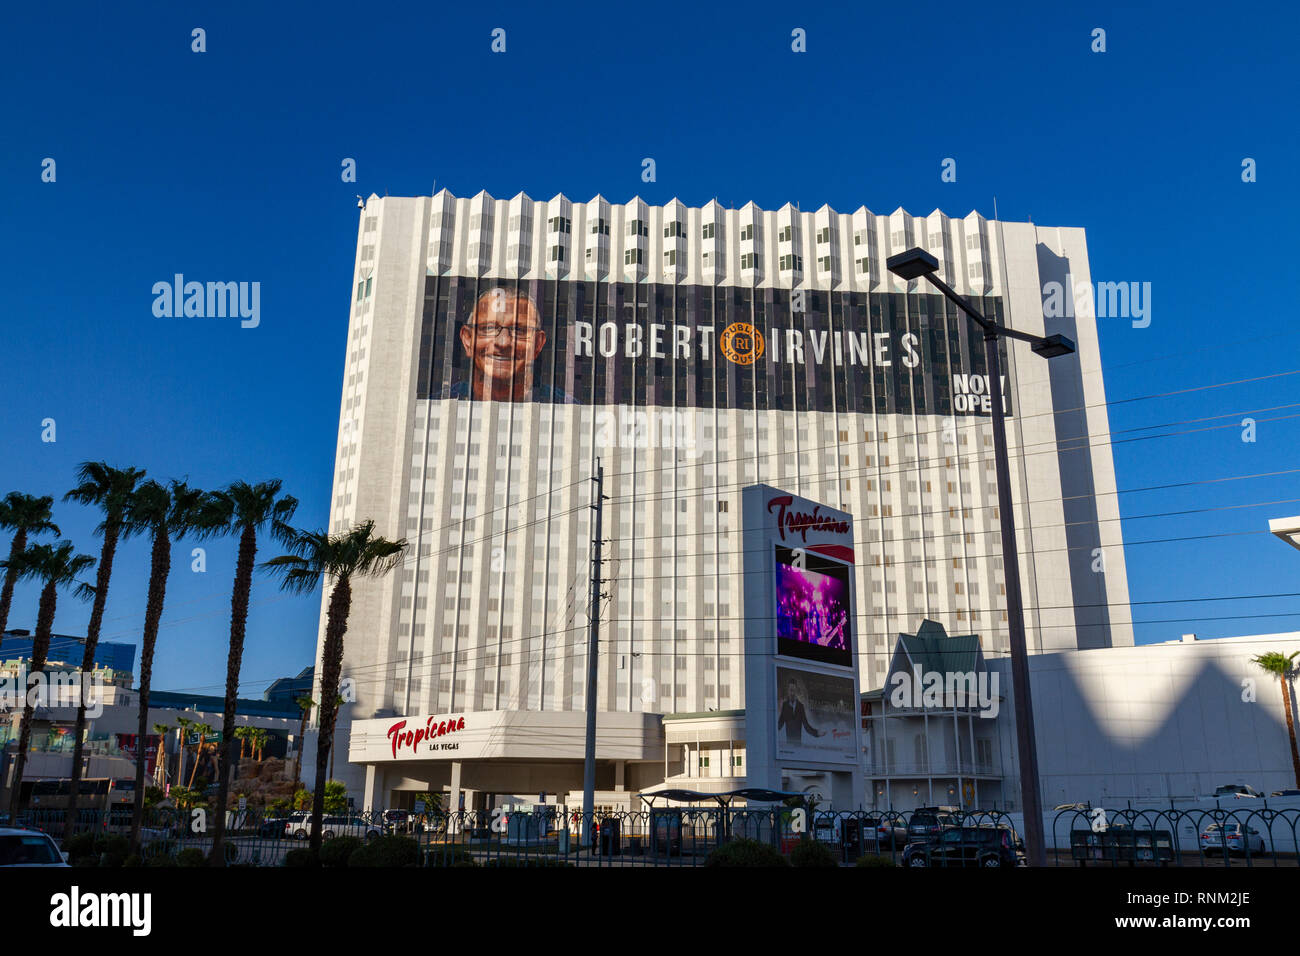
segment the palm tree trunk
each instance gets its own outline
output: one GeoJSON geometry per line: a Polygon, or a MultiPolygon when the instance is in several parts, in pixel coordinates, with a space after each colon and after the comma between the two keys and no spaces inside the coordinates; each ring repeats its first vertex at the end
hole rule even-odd
{"type": "MultiPolygon", "coordinates": [[[[3,584],[0,588],[0,635],[6,628],[12,602],[12,598],[15,586],[16,576],[12,566],[5,573],[3,584]]],[[[11,563],[26,549],[27,532],[24,528],[16,531],[12,540],[9,558],[11,563]]]]}
{"type": "Polygon", "coordinates": [[[195,760],[191,770],[191,774],[187,785],[187,789],[192,789],[196,773],[201,760],[202,750],[206,739],[205,735],[200,734],[198,737],[195,760]]]}
{"type": "MultiPolygon", "coordinates": [[[[33,644],[30,675],[42,671],[45,665],[51,636],[57,597],[56,586],[52,583],[47,583],[42,590],[39,604],[36,631],[33,644]]],[[[25,703],[20,725],[19,747],[16,754],[10,803],[10,825],[17,825],[21,804],[22,783],[30,740],[34,706],[34,702],[30,694],[24,693],[25,703]]]]}
{"type": "Polygon", "coordinates": [[[65,842],[73,836],[78,815],[77,807],[82,770],[83,744],[86,722],[87,681],[94,670],[94,658],[101,628],[120,527],[118,522],[110,518],[105,523],[104,539],[97,574],[95,593],[87,633],[80,678],[80,693],[75,724],[69,802],[65,824],[64,836],[65,842]]]}
{"type": "Polygon", "coordinates": [[[314,854],[319,854],[322,842],[321,833],[325,794],[338,707],[338,695],[345,636],[350,608],[350,581],[345,575],[335,585],[329,602],[324,646],[322,650],[322,668],[319,713],[318,744],[316,758],[316,779],[312,805],[310,848],[314,854]]]}
{"type": "Polygon", "coordinates": [[[1285,712],[1295,779],[1297,788],[1300,788],[1300,753],[1297,749],[1297,741],[1292,712],[1288,673],[1282,673],[1280,677],[1282,696],[1285,712]]]}
{"type": "Polygon", "coordinates": [[[233,591],[230,642],[227,670],[222,736],[218,746],[218,791],[213,844],[209,862],[212,866],[224,866],[225,815],[229,796],[229,782],[235,724],[237,691],[245,636],[253,569],[257,546],[255,526],[246,526],[241,536],[233,591]]]}
{"type": "Polygon", "coordinates": [[[148,729],[149,700],[153,659],[170,566],[170,539],[165,527],[155,530],[151,559],[151,568],[142,641],[139,684],[139,712],[136,757],[136,776],[130,844],[130,853],[139,853],[140,830],[143,820],[146,734],[148,729]]]}
{"type": "Polygon", "coordinates": [[[293,788],[295,795],[298,791],[301,778],[301,760],[307,722],[310,713],[309,709],[304,709],[300,724],[300,731],[297,742],[298,746],[295,755],[294,784],[293,788]]]}

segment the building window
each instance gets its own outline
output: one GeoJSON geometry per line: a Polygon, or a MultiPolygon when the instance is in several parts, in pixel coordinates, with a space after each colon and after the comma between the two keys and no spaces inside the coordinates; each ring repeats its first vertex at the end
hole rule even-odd
{"type": "Polygon", "coordinates": [[[561,245],[556,245],[551,247],[549,255],[549,260],[552,262],[561,262],[565,261],[564,247],[561,245]]]}
{"type": "Polygon", "coordinates": [[[754,227],[752,223],[746,225],[742,228],[740,237],[742,241],[753,240],[754,236],[754,227]]]}
{"type": "Polygon", "coordinates": [[[643,251],[639,248],[625,250],[625,265],[640,264],[643,262],[643,251]]]}
{"type": "Polygon", "coordinates": [[[755,269],[757,258],[755,253],[746,253],[741,255],[741,269],[755,269]]]}
{"type": "Polygon", "coordinates": [[[823,256],[818,259],[819,270],[823,272],[831,272],[831,256],[823,256]]]}
{"type": "Polygon", "coordinates": [[[677,261],[677,254],[676,250],[669,250],[664,252],[664,264],[667,266],[675,266],[677,261]]]}
{"type": "Polygon", "coordinates": [[[830,242],[830,228],[827,226],[818,231],[816,239],[818,244],[825,244],[830,242]]]}
{"type": "Polygon", "coordinates": [[[567,234],[571,232],[571,221],[569,218],[557,216],[553,217],[549,220],[549,230],[553,233],[562,233],[567,234]]]}
{"type": "Polygon", "coordinates": [[[680,221],[672,221],[665,224],[664,231],[664,238],[671,238],[678,237],[685,238],[685,233],[684,224],[680,221]]]}
{"type": "Polygon", "coordinates": [[[707,240],[714,238],[716,225],[717,224],[711,222],[709,223],[704,223],[702,227],[702,238],[707,240]]]}
{"type": "Polygon", "coordinates": [[[629,221],[628,235],[639,236],[648,236],[648,227],[647,223],[638,219],[629,221]]]}
{"type": "Polygon", "coordinates": [[[859,272],[864,275],[868,274],[870,270],[869,265],[870,259],[864,258],[857,261],[859,272]]]}
{"type": "Polygon", "coordinates": [[[791,271],[802,272],[802,257],[791,254],[780,256],[779,263],[779,267],[781,271],[791,271]]]}
{"type": "Polygon", "coordinates": [[[600,218],[593,220],[591,224],[590,233],[594,235],[610,235],[609,225],[606,220],[600,218]]]}

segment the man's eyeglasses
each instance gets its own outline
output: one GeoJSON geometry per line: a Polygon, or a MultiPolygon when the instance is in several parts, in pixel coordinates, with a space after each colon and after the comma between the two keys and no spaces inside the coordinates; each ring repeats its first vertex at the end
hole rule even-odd
{"type": "Polygon", "coordinates": [[[465,327],[476,334],[487,339],[494,340],[504,331],[509,333],[515,341],[522,341],[539,331],[539,327],[525,326],[510,326],[489,324],[470,324],[465,327]]]}

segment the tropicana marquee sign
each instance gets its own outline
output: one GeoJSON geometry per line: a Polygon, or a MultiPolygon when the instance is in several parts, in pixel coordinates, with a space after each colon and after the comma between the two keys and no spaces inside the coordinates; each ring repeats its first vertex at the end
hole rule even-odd
{"type": "MultiPolygon", "coordinates": [[[[422,742],[435,739],[465,729],[465,718],[462,714],[459,718],[451,718],[434,722],[436,717],[429,717],[424,727],[413,730],[406,729],[409,721],[402,719],[392,724],[386,732],[392,746],[392,756],[397,759],[399,748],[409,748],[413,754],[422,742]]],[[[455,749],[459,744],[431,745],[429,749],[455,749]]]]}

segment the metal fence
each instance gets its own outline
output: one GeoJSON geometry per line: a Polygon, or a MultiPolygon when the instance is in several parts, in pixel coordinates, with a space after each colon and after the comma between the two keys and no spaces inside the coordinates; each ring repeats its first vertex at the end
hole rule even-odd
{"type": "Polygon", "coordinates": [[[1214,807],[1125,808],[1116,810],[1084,804],[1056,812],[1049,832],[1057,861],[1082,866],[1127,866],[1150,865],[1179,866],[1296,866],[1300,851],[1297,827],[1300,822],[1300,807],[1270,808],[1265,800],[1245,806],[1224,806],[1216,800],[1214,807]]]}
{"type": "MultiPolygon", "coordinates": [[[[757,840],[789,858],[801,840],[817,840],[839,864],[930,866],[976,865],[938,850],[947,831],[959,843],[964,832],[977,838],[996,829],[1011,830],[1013,844],[1018,818],[1001,811],[945,812],[915,818],[913,811],[803,811],[783,807],[658,807],[638,812],[597,813],[590,841],[581,840],[581,813],[554,806],[527,809],[418,814],[402,811],[326,814],[322,824],[325,862],[343,866],[343,850],[391,835],[407,837],[408,866],[510,866],[691,867],[703,865],[715,848],[738,839],[757,840]]],[[[1055,813],[1047,832],[1049,866],[1296,866],[1300,847],[1300,810],[1232,807],[1106,810],[1085,805],[1055,813]]],[[[146,813],[139,856],[132,858],[126,846],[131,820],[130,807],[79,811],[75,839],[65,846],[73,866],[162,865],[205,865],[212,848],[213,821],[209,811],[152,810],[146,813]]],[[[228,813],[225,860],[231,866],[284,866],[298,863],[309,843],[310,818],[248,810],[228,813]]],[[[62,840],[65,818],[62,810],[28,810],[17,821],[62,840]]]]}

